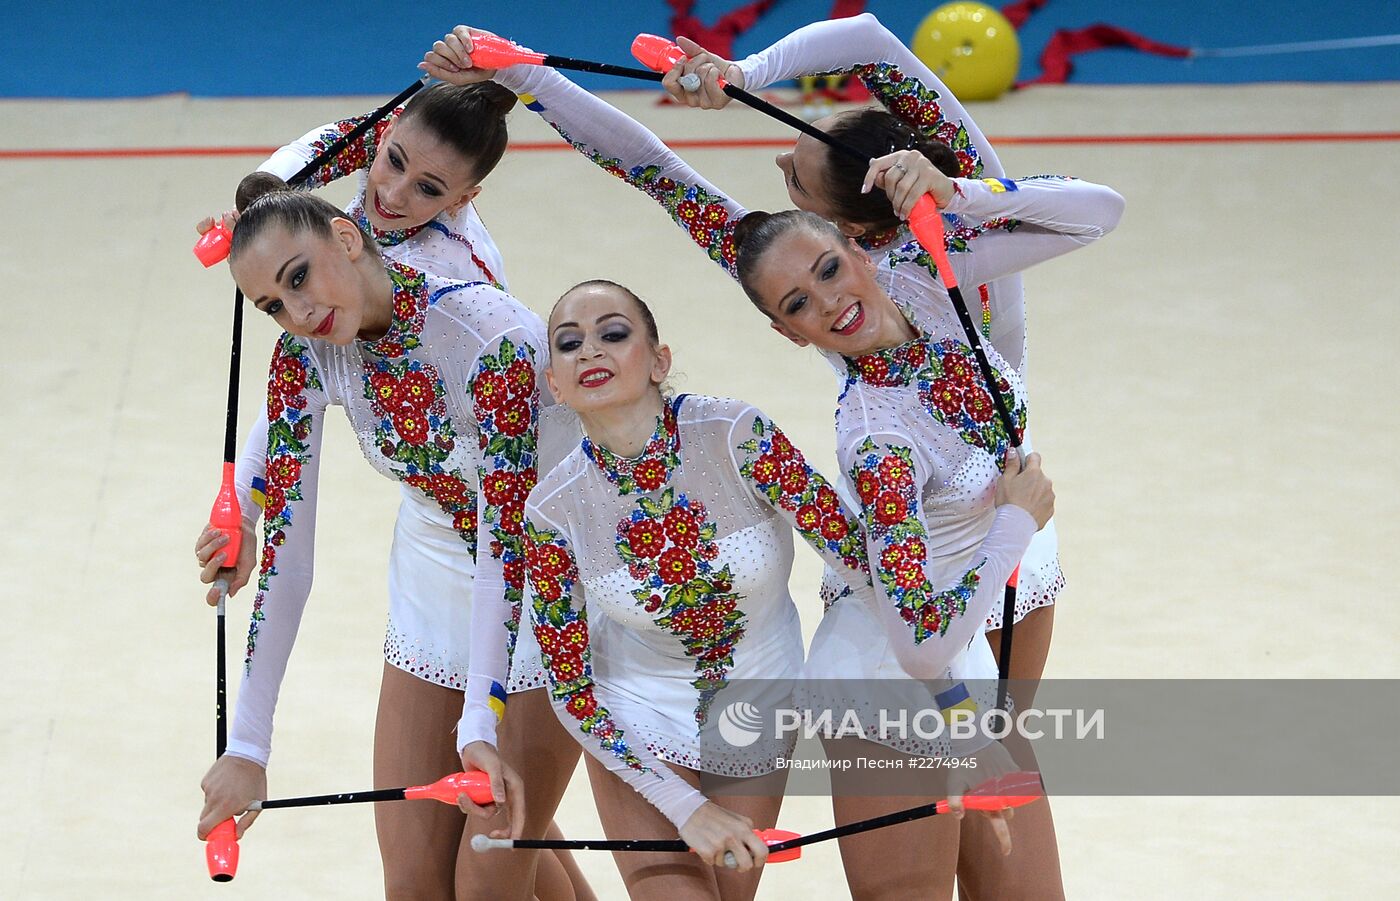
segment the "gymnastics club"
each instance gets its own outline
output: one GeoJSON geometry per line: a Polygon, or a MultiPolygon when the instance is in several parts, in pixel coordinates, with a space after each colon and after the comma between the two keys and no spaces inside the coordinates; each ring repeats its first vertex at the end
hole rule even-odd
{"type": "MultiPolygon", "coordinates": [[[[914,236],[933,258],[939,277],[943,281],[988,389],[996,411],[1007,432],[1010,445],[1016,450],[1019,462],[1024,468],[1025,456],[1021,439],[1004,398],[997,386],[994,375],[948,259],[941,214],[932,196],[926,194],[916,202],[908,221],[914,236]]],[[[796,129],[836,150],[868,163],[868,158],[858,150],[779,108],[721,79],[718,84],[727,95],[796,129]]],[[[643,64],[659,72],[667,72],[687,55],[677,44],[657,35],[641,34],[633,41],[632,53],[643,64]]],[[[1004,596],[999,674],[998,707],[1005,711],[1014,624],[1014,613],[1019,566],[1007,583],[1004,596]]]]}
{"type": "MultiPolygon", "coordinates": [[[[944,800],[841,826],[804,836],[778,829],[754,830],[769,848],[769,862],[778,863],[800,858],[803,846],[950,812],[949,801],[944,800]]],[[[1026,806],[1045,795],[1040,773],[1021,771],[986,780],[962,797],[965,810],[991,811],[1026,806]]],[[[494,849],[524,848],[543,849],[629,851],[689,851],[689,847],[681,840],[527,840],[494,839],[478,834],[472,838],[472,848],[479,852],[494,849]]],[[[731,851],[725,853],[725,866],[732,867],[736,865],[731,851]]]]}
{"type": "Polygon", "coordinates": [[[483,806],[493,803],[494,799],[487,774],[476,770],[449,775],[431,784],[416,786],[339,794],[256,801],[249,805],[249,810],[258,810],[406,800],[434,800],[454,806],[458,805],[458,795],[467,794],[474,804],[483,806]]]}
{"type": "MultiPolygon", "coordinates": [[[[221,485],[210,515],[210,523],[229,539],[222,551],[226,563],[236,567],[241,550],[242,516],[235,485],[236,431],[239,388],[243,298],[241,289],[236,288],[233,312],[224,448],[221,485]]],[[[427,76],[418,80],[320,153],[289,180],[288,185],[296,186],[424,86],[427,76]]],[[[235,818],[230,817],[216,826],[206,838],[206,859],[211,878],[218,882],[231,881],[237,873],[238,853],[235,818]]],[[[216,758],[223,755],[226,745],[225,610],[227,586],[224,582],[216,612],[217,651],[216,656],[216,758]]],[[[220,221],[195,244],[195,255],[207,269],[225,259],[231,246],[232,233],[220,221]]]]}
{"type": "MultiPolygon", "coordinates": [[[[497,849],[539,849],[594,850],[620,852],[687,852],[693,850],[682,840],[567,840],[497,839],[479,834],[472,837],[472,849],[479,852],[497,849]]],[[[798,833],[775,829],[753,830],[770,849],[769,862],[782,862],[800,858],[800,846],[774,851],[777,846],[802,838],[798,833]]],[[[732,852],[725,851],[724,863],[727,868],[737,867],[737,861],[732,852]]]]}
{"type": "Polygon", "coordinates": [[[607,64],[534,52],[521,47],[508,39],[490,33],[473,31],[471,35],[472,49],[469,54],[474,68],[485,69],[498,69],[516,65],[533,65],[625,77],[655,82],[660,82],[664,76],[661,72],[607,64]]]}

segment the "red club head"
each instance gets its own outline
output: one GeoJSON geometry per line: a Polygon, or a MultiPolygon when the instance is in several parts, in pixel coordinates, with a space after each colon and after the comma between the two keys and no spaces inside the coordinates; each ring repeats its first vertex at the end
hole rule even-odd
{"type": "Polygon", "coordinates": [[[236,836],[236,822],[232,817],[216,825],[206,838],[206,859],[209,873],[212,880],[218,882],[229,882],[236,876],[239,857],[239,849],[236,836]]]}
{"type": "MultiPolygon", "coordinates": [[[[799,833],[773,828],[758,831],[759,836],[769,847],[800,837],[799,833]]],[[[799,859],[803,848],[799,846],[780,851],[770,852],[768,863],[779,863],[799,859]]]]}
{"type": "Polygon", "coordinates": [[[209,268],[226,259],[231,247],[231,233],[221,221],[217,221],[213,227],[202,235],[193,248],[193,252],[205,268],[209,268]]]}
{"type": "Polygon", "coordinates": [[[429,785],[406,788],[404,792],[406,800],[431,799],[456,806],[458,795],[466,793],[473,803],[483,806],[493,803],[494,799],[491,789],[489,779],[484,772],[474,770],[449,775],[429,785]]]}
{"type": "Polygon", "coordinates": [[[472,43],[471,60],[474,68],[498,69],[520,64],[541,65],[546,55],[525,50],[504,37],[478,32],[472,32],[472,43]]]}
{"type": "Polygon", "coordinates": [[[634,57],[645,66],[655,71],[664,73],[670,71],[680,59],[685,58],[685,53],[676,43],[657,35],[643,33],[636,37],[630,49],[634,57]]]}
{"type": "Polygon", "coordinates": [[[223,476],[220,490],[212,507],[209,522],[228,537],[228,542],[221,551],[225,556],[225,565],[231,567],[236,565],[241,548],[242,528],[241,508],[237,495],[234,478],[235,464],[226,461],[223,465],[223,476]]]}
{"type": "Polygon", "coordinates": [[[964,807],[968,810],[997,810],[1024,806],[1045,796],[1043,783],[1038,772],[1018,771],[990,779],[980,784],[963,796],[964,807]]]}
{"type": "Polygon", "coordinates": [[[957,287],[956,278],[948,261],[943,224],[940,212],[932,195],[925,194],[916,203],[908,219],[910,229],[919,243],[933,258],[940,278],[949,291],[957,287]]]}
{"type": "Polygon", "coordinates": [[[1019,564],[1014,570],[1007,582],[1007,586],[1013,588],[1018,587],[1019,573],[1019,564]]]}

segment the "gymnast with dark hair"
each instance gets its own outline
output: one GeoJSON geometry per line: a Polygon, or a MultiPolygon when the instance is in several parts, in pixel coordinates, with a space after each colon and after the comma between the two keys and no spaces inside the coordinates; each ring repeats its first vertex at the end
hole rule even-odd
{"type": "MultiPolygon", "coordinates": [[[[207,773],[200,834],[265,795],[274,708],[311,586],[323,417],[328,406],[343,406],[367,462],[400,485],[402,496],[390,558],[388,631],[374,743],[374,780],[377,788],[426,783],[463,767],[452,737],[469,685],[498,700],[497,715],[504,714],[508,692],[544,684],[537,653],[519,655],[528,665],[483,687],[472,658],[471,607],[488,597],[518,608],[524,583],[519,520],[541,459],[550,459],[539,438],[542,409],[551,402],[537,381],[548,354],[540,319],[478,271],[467,281],[446,279],[401,261],[399,252],[419,241],[423,230],[396,243],[376,242],[357,222],[317,196],[278,188],[279,180],[256,176],[240,185],[246,207],[234,224],[230,270],[249,301],[284,329],[272,357],[264,420],[240,463],[249,497],[264,497],[262,542],[250,534],[261,505],[246,503],[245,554],[232,575],[234,586],[245,583],[259,560],[245,663],[226,752],[207,773]]],[[[376,822],[388,898],[588,898],[591,892],[568,856],[529,852],[490,862],[466,849],[474,827],[503,834],[510,807],[535,812],[525,824],[538,834],[552,830],[550,819],[579,755],[539,692],[518,694],[502,727],[502,754],[532,776],[527,797],[519,782],[492,772],[496,818],[472,818],[442,805],[376,804],[376,822]]],[[[206,530],[195,549],[207,582],[220,575],[224,537],[206,530]]],[[[380,161],[400,149],[395,138],[413,135],[402,123],[383,142],[380,161]]],[[[571,446],[578,427],[566,416],[557,431],[571,446]]],[[[453,243],[459,271],[473,258],[453,243]]],[[[258,813],[249,812],[239,822],[244,829],[258,813]]]]}

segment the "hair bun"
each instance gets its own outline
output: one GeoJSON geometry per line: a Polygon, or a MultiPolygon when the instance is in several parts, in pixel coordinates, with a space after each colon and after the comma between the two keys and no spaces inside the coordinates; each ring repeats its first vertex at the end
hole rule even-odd
{"type": "Polygon", "coordinates": [[[736,256],[741,250],[745,243],[755,230],[774,215],[764,211],[750,211],[739,220],[735,227],[733,234],[733,243],[736,256]]]}
{"type": "Polygon", "coordinates": [[[512,111],[518,99],[515,93],[496,82],[487,81],[471,86],[494,111],[503,116],[512,111]]]}
{"type": "Polygon", "coordinates": [[[239,184],[235,196],[235,208],[241,214],[249,205],[260,197],[272,193],[291,190],[288,184],[281,178],[269,172],[256,171],[244,177],[239,184]]]}
{"type": "Polygon", "coordinates": [[[917,150],[926,158],[935,165],[938,170],[949,178],[961,177],[961,162],[953,149],[940,141],[931,139],[919,134],[913,149],[917,150]]]}

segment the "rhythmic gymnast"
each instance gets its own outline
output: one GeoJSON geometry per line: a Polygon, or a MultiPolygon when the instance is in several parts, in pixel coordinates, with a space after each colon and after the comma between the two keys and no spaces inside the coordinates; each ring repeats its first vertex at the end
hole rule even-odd
{"type": "MultiPolygon", "coordinates": [[[[776,757],[790,755],[793,739],[766,735],[741,749],[715,731],[720,712],[740,698],[762,709],[791,705],[789,682],[801,672],[803,652],[799,618],[788,589],[795,531],[854,586],[870,588],[863,538],[854,514],[769,418],[742,401],[694,395],[667,396],[662,387],[672,361],[646,305],[625,287],[596,279],[565,292],[549,317],[551,360],[545,376],[554,395],[577,412],[587,434],[582,443],[538,482],[527,503],[525,533],[534,633],[546,659],[555,710],[584,748],[600,819],[609,838],[682,838],[696,853],[635,853],[615,856],[632,899],[751,899],[768,851],[752,830],[775,825],[787,773],[776,769],[776,757]],[[707,798],[706,786],[724,782],[730,790],[707,798]],[[719,867],[726,852],[734,854],[738,871],[719,867]]],[[[483,631],[500,620],[480,604],[472,628],[483,631]]],[[[490,735],[482,734],[476,758],[489,756],[490,735]]]]}
{"type": "MultiPolygon", "coordinates": [[[[422,244],[436,229],[421,228],[396,243],[372,241],[353,220],[309,194],[276,191],[252,201],[235,225],[231,269],[247,297],[285,329],[272,359],[266,414],[240,465],[250,495],[254,484],[266,495],[261,562],[244,672],[227,752],[207,774],[200,834],[265,795],[275,701],[310,589],[322,416],[327,405],[343,405],[371,465],[403,486],[390,563],[390,616],[375,740],[375,782],[379,786],[424,783],[460,767],[449,734],[462,709],[463,687],[473,681],[468,650],[472,598],[496,596],[518,604],[523,582],[517,520],[537,468],[540,396],[535,379],[547,353],[541,320],[492,284],[466,244],[450,241],[457,271],[477,273],[471,282],[445,280],[393,259],[401,254],[419,262],[433,255],[422,244]]],[[[471,837],[461,814],[439,805],[376,805],[376,819],[388,897],[457,893],[457,897],[530,897],[536,858],[530,853],[488,868],[477,854],[458,852],[471,837]]],[[[561,779],[540,778],[531,786],[539,811],[553,811],[579,750],[564,739],[548,705],[517,704],[502,731],[505,754],[550,761],[561,779]]],[[[445,161],[447,150],[426,131],[427,115],[384,133],[374,165],[389,158],[445,161]]],[[[549,857],[538,878],[539,897],[588,897],[587,888],[567,857],[549,857]]],[[[196,549],[207,582],[218,576],[224,537],[206,530],[196,549]]],[[[233,588],[246,583],[255,561],[251,531],[257,508],[245,502],[245,552],[231,576],[233,588]]],[[[459,170],[491,169],[505,145],[501,126],[476,158],[456,154],[459,170]]],[[[403,172],[369,180],[365,196],[399,198],[403,172]]],[[[481,92],[486,120],[499,126],[503,103],[481,92]]],[[[544,683],[537,665],[515,673],[517,687],[544,683]]],[[[244,195],[267,187],[268,179],[249,177],[240,188],[244,195]]],[[[406,191],[421,191],[427,171],[414,170],[406,191]]],[[[464,195],[445,195],[443,212],[464,195]]],[[[549,813],[531,828],[549,829],[549,813]]],[[[487,248],[479,233],[471,248],[487,248]]]]}

